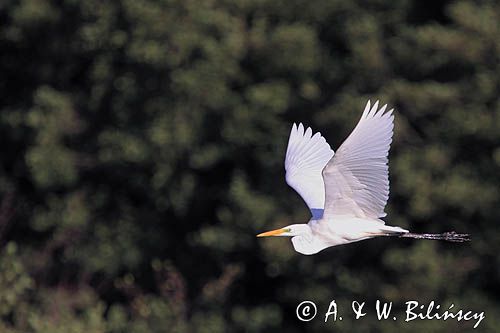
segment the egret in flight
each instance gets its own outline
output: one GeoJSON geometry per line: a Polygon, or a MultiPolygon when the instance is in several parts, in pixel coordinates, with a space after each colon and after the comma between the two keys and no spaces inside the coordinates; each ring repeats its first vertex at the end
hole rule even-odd
{"type": "Polygon", "coordinates": [[[320,133],[313,134],[311,128],[305,129],[302,124],[292,126],[285,158],[286,181],[303,199],[310,209],[312,216],[308,224],[294,224],[275,230],[262,233],[257,237],[274,236],[290,236],[295,251],[307,255],[312,255],[326,248],[381,236],[393,236],[423,239],[439,239],[460,242],[469,240],[467,234],[458,234],[452,231],[440,234],[416,234],[400,227],[386,225],[381,218],[386,216],[384,210],[389,196],[388,155],[393,133],[393,109],[386,112],[387,104],[380,108],[378,101],[372,106],[369,100],[356,127],[335,153],[320,133]]]}

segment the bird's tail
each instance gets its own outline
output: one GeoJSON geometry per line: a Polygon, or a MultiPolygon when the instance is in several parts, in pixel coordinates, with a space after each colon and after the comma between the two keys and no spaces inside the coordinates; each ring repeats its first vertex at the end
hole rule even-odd
{"type": "Polygon", "coordinates": [[[443,240],[453,242],[465,242],[470,241],[469,234],[459,234],[454,231],[442,233],[441,234],[411,233],[409,232],[397,234],[391,234],[391,236],[397,236],[401,238],[411,238],[420,239],[439,240],[443,240]]]}

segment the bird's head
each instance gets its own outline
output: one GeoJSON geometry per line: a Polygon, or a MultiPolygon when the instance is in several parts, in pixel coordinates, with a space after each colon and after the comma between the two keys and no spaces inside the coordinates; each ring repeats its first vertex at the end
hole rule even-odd
{"type": "Polygon", "coordinates": [[[258,234],[257,237],[280,236],[286,236],[290,237],[303,235],[308,234],[311,232],[310,227],[306,224],[293,224],[282,228],[258,234]]]}

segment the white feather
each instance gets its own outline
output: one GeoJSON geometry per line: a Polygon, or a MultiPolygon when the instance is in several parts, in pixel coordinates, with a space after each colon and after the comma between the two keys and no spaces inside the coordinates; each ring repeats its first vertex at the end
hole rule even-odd
{"type": "Polygon", "coordinates": [[[328,163],[323,171],[323,175],[326,191],[324,218],[341,215],[377,219],[385,216],[384,210],[389,196],[388,155],[393,133],[393,119],[392,110],[385,112],[387,106],[378,109],[378,101],[371,107],[369,100],[360,119],[354,130],[339,148],[332,159],[328,163]]]}
{"type": "Polygon", "coordinates": [[[291,236],[294,249],[299,253],[310,255],[329,247],[358,241],[379,236],[404,234],[409,230],[394,226],[387,226],[380,218],[385,216],[384,210],[389,196],[388,153],[392,139],[393,129],[393,119],[392,110],[386,112],[386,105],[378,109],[378,101],[373,105],[368,101],[358,124],[334,155],[326,141],[318,132],[313,136],[310,128],[304,130],[302,124],[292,126],[285,163],[287,183],[301,195],[312,211],[314,217],[306,224],[295,224],[258,235],[259,237],[270,236],[291,236]],[[321,217],[315,216],[315,209],[320,209],[321,217]]]}
{"type": "Polygon", "coordinates": [[[324,138],[319,132],[312,135],[311,127],[304,130],[304,126],[300,122],[299,126],[293,124],[290,135],[285,159],[286,181],[292,188],[296,190],[306,203],[310,209],[324,209],[325,193],[325,189],[322,174],[321,172],[334,153],[324,138]]]}

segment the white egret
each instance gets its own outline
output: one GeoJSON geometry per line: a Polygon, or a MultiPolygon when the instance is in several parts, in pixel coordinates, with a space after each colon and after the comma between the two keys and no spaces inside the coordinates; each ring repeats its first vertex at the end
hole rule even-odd
{"type": "Polygon", "coordinates": [[[386,112],[387,104],[380,108],[378,100],[372,107],[369,100],[356,127],[335,153],[319,132],[313,135],[311,128],[304,129],[302,124],[292,126],[285,159],[286,182],[299,193],[310,209],[312,216],[308,224],[294,224],[275,230],[262,233],[257,237],[274,236],[287,236],[292,237],[293,248],[298,252],[307,255],[315,254],[328,247],[345,244],[380,236],[394,236],[424,239],[440,239],[460,242],[469,240],[468,235],[451,232],[440,234],[416,234],[397,226],[388,226],[381,218],[385,216],[384,210],[389,196],[388,155],[393,133],[393,109],[386,112]]]}

